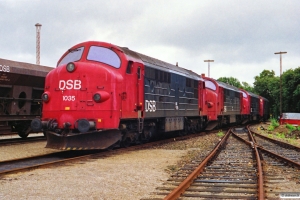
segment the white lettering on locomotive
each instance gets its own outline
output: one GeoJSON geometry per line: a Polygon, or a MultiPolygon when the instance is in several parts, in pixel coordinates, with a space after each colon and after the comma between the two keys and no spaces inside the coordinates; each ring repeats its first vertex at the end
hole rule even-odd
{"type": "Polygon", "coordinates": [[[156,101],[152,100],[145,100],[145,111],[148,112],[155,112],[156,110],[156,101]]]}
{"type": "Polygon", "coordinates": [[[10,72],[10,67],[5,65],[0,65],[0,71],[5,72],[10,72]]]}
{"type": "Polygon", "coordinates": [[[63,96],[63,101],[75,101],[76,97],[74,96],[63,96]]]}
{"type": "Polygon", "coordinates": [[[77,90],[81,89],[81,80],[60,80],[59,83],[59,89],[62,90],[69,90],[73,89],[77,90]]]}

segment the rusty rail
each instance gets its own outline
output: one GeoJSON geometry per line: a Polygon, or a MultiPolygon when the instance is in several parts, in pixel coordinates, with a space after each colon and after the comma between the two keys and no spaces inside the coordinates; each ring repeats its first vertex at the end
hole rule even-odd
{"type": "Polygon", "coordinates": [[[186,179],[177,187],[163,199],[166,200],[171,200],[179,198],[181,194],[185,192],[187,188],[191,187],[190,186],[200,173],[201,173],[208,162],[217,152],[227,139],[231,133],[231,128],[222,139],[216,147],[204,160],[186,179]]]}
{"type": "MultiPolygon", "coordinates": [[[[299,168],[300,168],[300,164],[298,162],[294,162],[294,161],[280,155],[268,150],[264,148],[260,145],[256,145],[257,147],[258,148],[263,151],[280,159],[284,160],[284,161],[289,163],[299,168]]],[[[260,134],[253,131],[252,131],[247,127],[249,131],[250,133],[250,131],[256,135],[262,138],[276,143],[280,145],[280,146],[284,146],[292,148],[298,150],[296,151],[300,151],[300,148],[296,146],[280,141],[276,140],[270,138],[260,134]]]]}
{"type": "MultiPolygon", "coordinates": [[[[265,199],[264,187],[263,174],[262,166],[259,154],[257,148],[257,146],[255,145],[253,145],[256,157],[258,170],[258,198],[261,199],[265,199]]],[[[253,144],[256,144],[256,142],[249,128],[249,126],[247,126],[248,133],[250,136],[251,140],[253,144]]]]}
{"type": "Polygon", "coordinates": [[[262,165],[258,150],[257,149],[257,145],[256,147],[255,141],[247,126],[249,137],[250,135],[251,142],[245,140],[237,135],[238,134],[233,133],[234,135],[235,136],[252,147],[254,150],[256,158],[257,166],[257,170],[258,170],[257,174],[258,180],[258,199],[263,200],[265,199],[264,186],[263,172],[262,165]]]}
{"type": "Polygon", "coordinates": [[[272,152],[268,150],[263,148],[264,147],[258,146],[256,147],[263,151],[269,154],[271,154],[271,155],[283,160],[286,162],[287,162],[299,168],[300,168],[300,164],[282,156],[272,152]]]}
{"type": "Polygon", "coordinates": [[[270,138],[264,135],[258,133],[252,130],[250,131],[257,136],[269,141],[274,142],[275,142],[280,145],[282,146],[286,146],[292,148],[297,149],[297,151],[300,151],[300,147],[287,143],[277,140],[270,138]]]}

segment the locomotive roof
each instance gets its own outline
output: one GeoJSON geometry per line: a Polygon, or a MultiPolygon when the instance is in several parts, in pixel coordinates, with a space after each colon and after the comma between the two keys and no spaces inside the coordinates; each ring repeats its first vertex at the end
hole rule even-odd
{"type": "Polygon", "coordinates": [[[250,96],[254,97],[259,98],[259,95],[255,94],[251,92],[247,91],[248,92],[250,96]]]}
{"type": "Polygon", "coordinates": [[[219,81],[216,80],[216,82],[224,88],[235,91],[240,92],[241,92],[240,89],[234,86],[227,84],[223,82],[219,81]]]}
{"type": "Polygon", "coordinates": [[[264,97],[261,96],[259,97],[265,101],[270,101],[264,97]]]}
{"type": "Polygon", "coordinates": [[[203,80],[198,74],[192,71],[175,65],[159,60],[145,55],[131,50],[126,47],[120,47],[124,52],[126,54],[136,58],[140,59],[146,64],[150,67],[161,70],[175,73],[183,75],[193,79],[199,80],[203,80]]]}

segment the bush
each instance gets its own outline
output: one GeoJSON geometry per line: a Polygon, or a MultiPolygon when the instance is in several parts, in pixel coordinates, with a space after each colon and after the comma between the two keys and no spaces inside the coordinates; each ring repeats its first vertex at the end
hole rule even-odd
{"type": "Polygon", "coordinates": [[[279,125],[278,121],[274,118],[271,118],[271,126],[273,126],[275,128],[279,126],[279,125]]]}
{"type": "Polygon", "coordinates": [[[286,124],[286,128],[287,128],[291,131],[297,130],[296,129],[296,127],[292,125],[288,124],[286,124]]]}
{"type": "Polygon", "coordinates": [[[271,125],[268,127],[268,131],[272,131],[276,128],[272,125],[271,125]]]}

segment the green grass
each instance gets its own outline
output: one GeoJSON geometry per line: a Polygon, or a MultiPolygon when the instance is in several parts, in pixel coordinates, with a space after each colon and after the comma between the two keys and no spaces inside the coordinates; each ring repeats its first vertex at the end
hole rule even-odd
{"type": "Polygon", "coordinates": [[[224,135],[225,134],[221,131],[220,130],[217,134],[218,137],[223,137],[224,135]]]}
{"type": "Polygon", "coordinates": [[[275,128],[279,126],[279,122],[274,118],[272,118],[271,121],[271,126],[273,126],[275,128]]]}
{"type": "Polygon", "coordinates": [[[297,129],[295,126],[288,124],[286,124],[286,128],[287,128],[291,131],[293,131],[297,129]]]}
{"type": "Polygon", "coordinates": [[[279,125],[278,121],[274,118],[271,118],[271,124],[268,128],[268,131],[273,131],[276,127],[280,126],[279,125]]]}
{"type": "Polygon", "coordinates": [[[276,135],[278,138],[285,139],[285,134],[283,133],[276,133],[276,135]]]}

